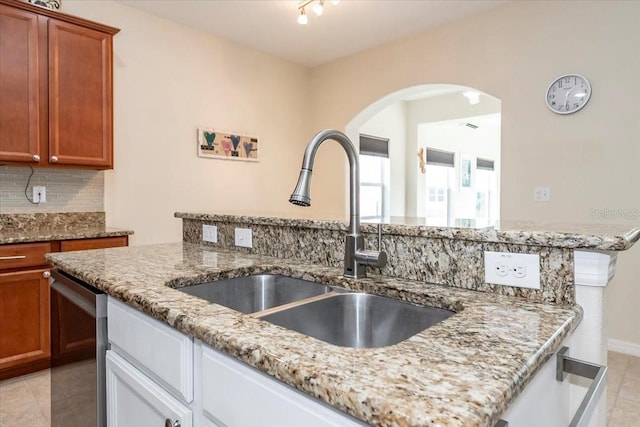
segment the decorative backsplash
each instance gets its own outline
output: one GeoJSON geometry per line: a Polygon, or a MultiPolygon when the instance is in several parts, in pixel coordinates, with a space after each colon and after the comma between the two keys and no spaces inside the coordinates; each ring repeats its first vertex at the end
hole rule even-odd
{"type": "Polygon", "coordinates": [[[61,169],[35,168],[27,189],[27,193],[31,198],[32,186],[46,186],[46,203],[32,204],[25,196],[25,190],[31,171],[29,167],[0,166],[0,213],[60,212],[91,212],[104,210],[104,171],[61,169]]]}
{"type": "MultiPolygon", "coordinates": [[[[378,271],[383,275],[421,281],[455,287],[521,297],[536,301],[564,304],[573,304],[575,299],[573,249],[534,245],[465,240],[454,237],[449,238],[417,236],[393,232],[394,227],[383,227],[381,249],[388,253],[388,264],[378,271]],[[540,258],[541,289],[532,289],[497,285],[484,282],[484,251],[538,254],[540,258]]],[[[202,241],[202,224],[216,224],[218,243],[212,245],[264,255],[304,260],[316,264],[342,268],[344,255],[344,227],[334,221],[312,221],[303,226],[304,221],[292,221],[287,219],[266,221],[262,218],[223,216],[219,215],[188,218],[181,214],[175,214],[183,219],[183,240],[187,242],[211,244],[202,241]],[[235,247],[235,227],[252,228],[254,246],[250,249],[235,247]]],[[[365,243],[369,249],[375,249],[378,240],[374,225],[363,226],[365,243]]]]}

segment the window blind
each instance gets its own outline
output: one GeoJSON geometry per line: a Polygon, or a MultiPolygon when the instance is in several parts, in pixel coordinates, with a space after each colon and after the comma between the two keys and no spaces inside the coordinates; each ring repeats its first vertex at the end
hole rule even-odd
{"type": "Polygon", "coordinates": [[[388,147],[389,143],[389,139],[372,136],[368,135],[360,134],[359,139],[360,149],[359,154],[364,155],[375,156],[389,158],[389,152],[388,147]]]}
{"type": "Polygon", "coordinates": [[[495,161],[486,159],[477,158],[476,167],[479,171],[480,170],[494,171],[494,167],[495,161]]]}
{"type": "Polygon", "coordinates": [[[436,149],[426,148],[426,164],[435,165],[445,166],[450,167],[454,167],[454,161],[455,153],[436,149]]]}

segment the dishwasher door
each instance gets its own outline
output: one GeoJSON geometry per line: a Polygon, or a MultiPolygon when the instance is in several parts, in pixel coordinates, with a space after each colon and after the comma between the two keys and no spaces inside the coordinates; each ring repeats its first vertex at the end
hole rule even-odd
{"type": "Polygon", "coordinates": [[[51,298],[51,427],[106,427],[105,360],[107,341],[106,294],[60,271],[52,271],[51,298]]]}

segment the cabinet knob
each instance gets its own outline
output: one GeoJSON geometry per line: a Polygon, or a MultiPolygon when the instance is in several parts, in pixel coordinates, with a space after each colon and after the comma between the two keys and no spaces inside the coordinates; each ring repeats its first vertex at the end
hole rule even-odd
{"type": "Polygon", "coordinates": [[[50,162],[53,163],[57,163],[58,161],[58,157],[56,156],[51,156],[50,158],[50,162]]]}
{"type": "Polygon", "coordinates": [[[180,421],[178,420],[177,420],[174,422],[170,421],[172,420],[168,418],[165,421],[165,427],[181,427],[180,421]]]}
{"type": "Polygon", "coordinates": [[[34,154],[32,157],[33,161],[35,162],[39,162],[40,160],[40,156],[38,154],[34,154]]]}
{"type": "Polygon", "coordinates": [[[51,275],[49,271],[45,271],[44,273],[43,271],[43,277],[45,278],[49,278],[51,275]]]}

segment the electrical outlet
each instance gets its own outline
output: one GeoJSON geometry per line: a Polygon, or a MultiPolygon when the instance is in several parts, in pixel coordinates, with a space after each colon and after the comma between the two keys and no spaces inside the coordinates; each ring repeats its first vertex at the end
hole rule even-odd
{"type": "Polygon", "coordinates": [[[509,267],[506,263],[502,262],[500,262],[495,265],[495,274],[501,277],[503,277],[507,276],[509,271],[508,272],[509,267]]]}
{"type": "Polygon", "coordinates": [[[33,186],[33,192],[32,199],[34,203],[45,203],[46,201],[46,187],[44,186],[33,186]]]}
{"type": "Polygon", "coordinates": [[[514,265],[511,270],[512,273],[514,277],[521,279],[526,277],[526,267],[521,265],[514,265]]]}
{"type": "Polygon", "coordinates": [[[235,228],[235,246],[243,247],[252,248],[252,230],[249,228],[235,228]]]}
{"type": "Polygon", "coordinates": [[[498,252],[484,251],[485,282],[495,284],[536,289],[540,289],[540,257],[536,254],[526,254],[503,252],[498,252]]]}
{"type": "Polygon", "coordinates": [[[202,228],[202,240],[208,242],[212,243],[216,243],[218,242],[217,235],[217,226],[213,225],[203,225],[202,228]]]}
{"type": "Polygon", "coordinates": [[[550,188],[548,187],[535,187],[534,190],[534,200],[537,201],[543,202],[550,201],[550,188]]]}

